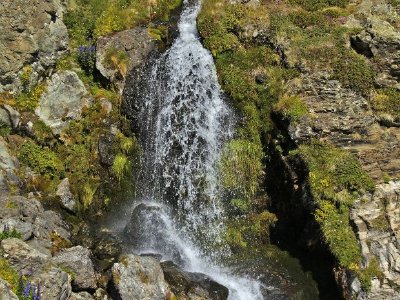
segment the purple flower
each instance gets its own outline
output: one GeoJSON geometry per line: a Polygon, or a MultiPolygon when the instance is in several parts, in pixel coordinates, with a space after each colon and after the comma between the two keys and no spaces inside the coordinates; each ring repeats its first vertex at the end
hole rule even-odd
{"type": "Polygon", "coordinates": [[[29,296],[31,287],[31,283],[29,282],[28,282],[24,292],[24,296],[29,296]]]}

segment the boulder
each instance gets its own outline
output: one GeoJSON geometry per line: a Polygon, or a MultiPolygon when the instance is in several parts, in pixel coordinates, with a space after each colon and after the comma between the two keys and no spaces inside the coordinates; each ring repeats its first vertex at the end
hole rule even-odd
{"type": "Polygon", "coordinates": [[[93,300],[95,299],[92,295],[87,292],[82,292],[78,293],[72,293],[69,299],[70,300],[93,300]]]}
{"type": "Polygon", "coordinates": [[[66,300],[70,298],[72,292],[71,283],[71,277],[65,272],[60,269],[55,267],[51,267],[50,269],[43,272],[38,278],[41,284],[42,297],[40,298],[43,300],[55,300],[53,299],[62,300],[66,300]]]}
{"type": "Polygon", "coordinates": [[[66,26],[62,22],[65,0],[48,0],[44,1],[38,0],[27,1],[19,0],[3,0],[0,4],[0,28],[2,28],[0,36],[0,92],[5,91],[17,91],[21,89],[21,75],[23,73],[30,85],[36,83],[51,73],[59,57],[67,50],[68,42],[68,34],[66,26]],[[23,67],[29,65],[28,69],[23,67]]]}
{"type": "Polygon", "coordinates": [[[8,193],[12,189],[19,186],[19,180],[15,172],[19,165],[17,159],[11,155],[8,145],[2,137],[0,137],[0,194],[4,195],[8,193]]]}
{"type": "Polygon", "coordinates": [[[75,214],[77,206],[76,200],[72,193],[70,189],[70,185],[69,180],[70,179],[66,178],[61,181],[57,188],[56,195],[60,197],[62,207],[75,214]]]}
{"type": "Polygon", "coordinates": [[[73,273],[72,283],[74,287],[74,290],[86,290],[90,289],[95,290],[97,286],[96,280],[96,276],[91,258],[91,253],[88,249],[81,246],[77,246],[71,248],[65,249],[54,256],[52,260],[53,263],[61,268],[65,268],[73,273]]]}
{"type": "Polygon", "coordinates": [[[18,297],[12,292],[11,288],[8,283],[0,278],[0,299],[3,300],[18,300],[18,297]]]}
{"type": "Polygon", "coordinates": [[[119,84],[122,91],[124,84],[124,79],[129,70],[142,64],[156,46],[156,40],[149,35],[146,27],[137,27],[136,28],[123,31],[104,37],[98,38],[96,49],[96,67],[103,76],[112,82],[119,84]],[[120,58],[125,56],[125,60],[120,58]],[[119,61],[117,57],[120,57],[119,61]]]}
{"type": "Polygon", "coordinates": [[[119,263],[115,263],[112,268],[113,280],[116,290],[121,300],[164,300],[167,287],[159,261],[152,257],[146,256],[131,255],[122,256],[119,263]]]}
{"type": "Polygon", "coordinates": [[[50,257],[48,255],[44,254],[33,248],[20,239],[14,238],[9,238],[1,241],[1,249],[10,264],[17,270],[25,274],[34,273],[38,273],[38,271],[42,270],[49,261],[50,257]]]}
{"type": "Polygon", "coordinates": [[[181,269],[171,261],[167,261],[161,263],[165,279],[173,293],[178,297],[184,299],[225,300],[228,298],[229,292],[228,288],[216,282],[204,274],[186,272],[181,269]]]}
{"type": "Polygon", "coordinates": [[[39,106],[35,111],[36,115],[48,126],[52,129],[53,133],[59,135],[63,129],[67,127],[70,121],[79,119],[83,108],[84,107],[89,105],[90,101],[86,88],[75,72],[71,71],[63,71],[52,76],[48,83],[47,90],[41,97],[39,106]]]}

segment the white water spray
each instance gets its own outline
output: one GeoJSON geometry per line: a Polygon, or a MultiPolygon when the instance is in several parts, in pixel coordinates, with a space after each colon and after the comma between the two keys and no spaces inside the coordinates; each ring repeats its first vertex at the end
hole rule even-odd
{"type": "Polygon", "coordinates": [[[126,227],[125,232],[131,239],[134,250],[141,253],[154,252],[162,254],[164,259],[174,260],[187,271],[204,273],[229,289],[229,300],[254,300],[263,299],[260,283],[253,279],[237,276],[229,269],[218,266],[217,260],[230,254],[227,246],[221,246],[221,233],[223,228],[224,214],[218,186],[218,172],[217,163],[224,143],[233,136],[234,114],[224,103],[212,56],[200,43],[196,25],[196,18],[201,7],[201,3],[190,4],[186,0],[179,25],[180,35],[168,51],[154,62],[151,70],[147,75],[146,89],[140,92],[142,104],[139,114],[141,142],[145,152],[144,170],[140,180],[138,202],[145,203],[134,208],[131,221],[134,225],[126,227]]]}

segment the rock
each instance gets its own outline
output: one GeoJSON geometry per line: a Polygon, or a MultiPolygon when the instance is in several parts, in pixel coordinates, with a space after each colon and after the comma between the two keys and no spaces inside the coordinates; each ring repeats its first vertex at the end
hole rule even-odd
{"type": "MultiPolygon", "coordinates": [[[[377,280],[371,287],[371,291],[363,296],[363,299],[396,299],[400,285],[400,247],[398,243],[400,236],[400,181],[392,181],[386,184],[381,184],[376,187],[376,191],[371,195],[367,195],[358,201],[351,212],[351,218],[356,226],[357,230],[357,235],[360,242],[363,256],[368,265],[373,259],[378,262],[380,269],[383,273],[383,280],[377,280]]],[[[352,292],[353,296],[361,292],[355,288],[355,283],[345,278],[345,283],[352,292]]]]}
{"type": "Polygon", "coordinates": [[[107,113],[108,114],[110,114],[112,110],[113,106],[111,102],[104,98],[102,98],[100,103],[103,111],[107,113]]]}
{"type": "Polygon", "coordinates": [[[22,73],[27,73],[29,84],[35,84],[42,79],[50,74],[54,68],[56,62],[61,55],[66,51],[68,43],[68,34],[66,26],[62,22],[63,13],[65,8],[62,4],[66,1],[54,0],[45,0],[47,1],[33,0],[28,2],[20,0],[5,0],[0,2],[0,27],[2,30],[0,37],[0,92],[5,91],[16,91],[20,90],[22,86],[20,77],[22,73]],[[31,66],[24,69],[23,67],[29,65],[31,66]]]}
{"type": "Polygon", "coordinates": [[[10,105],[4,104],[1,109],[3,110],[7,113],[9,121],[10,126],[14,129],[15,129],[19,126],[20,122],[20,115],[18,111],[17,111],[12,107],[10,105]]]}
{"type": "Polygon", "coordinates": [[[8,283],[0,278],[0,299],[3,300],[18,300],[18,297],[12,292],[11,288],[8,283]]]}
{"type": "Polygon", "coordinates": [[[53,300],[55,299],[60,300],[66,300],[70,298],[72,292],[71,283],[71,277],[65,272],[58,268],[52,267],[50,269],[45,271],[39,276],[39,280],[41,284],[42,295],[41,300],[53,300]]]}
{"type": "Polygon", "coordinates": [[[71,247],[60,252],[54,256],[52,262],[57,265],[61,268],[65,268],[69,270],[73,273],[73,278],[72,282],[74,289],[79,290],[89,290],[87,289],[95,290],[97,286],[96,280],[96,276],[93,264],[91,260],[91,251],[81,246],[71,247]]]}
{"type": "Polygon", "coordinates": [[[79,119],[81,114],[82,108],[90,104],[88,93],[84,85],[75,72],[69,71],[63,71],[52,76],[48,84],[47,91],[41,96],[39,107],[34,111],[45,124],[51,128],[54,134],[60,134],[63,129],[67,127],[70,121],[79,119]]]}
{"type": "Polygon", "coordinates": [[[115,137],[112,133],[109,133],[105,134],[101,134],[99,138],[98,145],[98,149],[101,163],[106,166],[112,166],[116,153],[114,147],[115,137]]]}
{"type": "Polygon", "coordinates": [[[27,274],[31,272],[36,273],[45,267],[46,263],[49,262],[50,257],[42,253],[31,247],[27,244],[21,240],[16,238],[11,238],[1,241],[1,248],[4,253],[4,256],[15,269],[23,273],[23,274],[27,274]]]}
{"type": "Polygon", "coordinates": [[[104,37],[100,37],[97,42],[96,50],[96,67],[104,77],[113,82],[119,84],[121,90],[123,89],[125,76],[131,69],[136,67],[144,62],[151,52],[156,46],[156,40],[148,34],[147,28],[143,27],[136,27],[136,28],[123,31],[104,37]],[[115,56],[126,56],[126,60],[118,61],[114,59],[114,63],[111,57],[114,53],[115,56]]]}
{"type": "Polygon", "coordinates": [[[81,292],[79,293],[72,293],[69,299],[70,300],[94,300],[95,298],[87,292],[81,292]]]}
{"type": "Polygon", "coordinates": [[[178,298],[189,299],[200,299],[225,300],[228,298],[229,292],[228,288],[216,282],[204,274],[198,273],[190,273],[182,270],[171,261],[167,261],[161,263],[165,279],[172,291],[178,298]]]}
{"type": "Polygon", "coordinates": [[[94,254],[97,258],[102,259],[114,259],[118,257],[121,253],[122,249],[121,246],[121,242],[116,236],[109,234],[105,233],[101,233],[101,237],[97,239],[95,245],[94,254]]]}
{"type": "Polygon", "coordinates": [[[18,178],[16,175],[16,170],[19,166],[18,160],[10,154],[10,151],[8,146],[4,139],[0,136],[0,194],[4,195],[5,194],[18,187],[20,183],[18,178]]]}
{"type": "Polygon", "coordinates": [[[108,300],[110,299],[106,291],[100,288],[96,290],[95,295],[95,299],[98,300],[108,300]]]}
{"type": "Polygon", "coordinates": [[[134,255],[127,255],[122,257],[119,263],[114,264],[113,269],[112,267],[113,280],[120,299],[125,300],[164,300],[167,287],[167,285],[164,280],[164,276],[159,262],[155,259],[151,257],[134,255]]]}
{"type": "Polygon", "coordinates": [[[70,185],[69,180],[70,179],[66,178],[61,181],[57,188],[56,195],[60,197],[61,203],[63,207],[64,208],[73,213],[75,213],[77,207],[76,200],[72,193],[70,189],[70,185]]]}
{"type": "Polygon", "coordinates": [[[156,249],[170,259],[182,265],[183,261],[182,257],[184,254],[176,245],[175,240],[168,234],[168,225],[162,215],[163,213],[161,207],[149,205],[142,203],[134,208],[129,222],[124,229],[124,234],[127,239],[129,244],[137,251],[148,251],[152,249],[156,249]]]}

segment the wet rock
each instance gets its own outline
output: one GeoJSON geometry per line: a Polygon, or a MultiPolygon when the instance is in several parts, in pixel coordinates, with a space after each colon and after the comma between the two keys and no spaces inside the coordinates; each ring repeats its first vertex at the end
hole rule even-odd
{"type": "Polygon", "coordinates": [[[55,299],[60,300],[66,300],[70,298],[72,292],[71,283],[71,277],[65,272],[60,269],[55,267],[51,267],[50,269],[45,271],[39,276],[40,284],[41,282],[42,298],[40,299],[47,300],[51,300],[55,299]]]}
{"type": "Polygon", "coordinates": [[[0,299],[3,300],[18,300],[18,297],[12,292],[11,288],[8,283],[0,278],[0,299]]]}
{"type": "Polygon", "coordinates": [[[23,241],[19,239],[15,238],[11,238],[1,241],[1,248],[4,253],[3,255],[16,270],[21,271],[24,275],[32,272],[36,273],[40,270],[45,267],[46,263],[49,262],[50,257],[49,256],[38,251],[27,244],[23,241]]]}
{"type": "Polygon", "coordinates": [[[184,299],[201,299],[224,300],[228,299],[229,292],[228,288],[216,282],[204,274],[198,273],[190,273],[182,270],[171,261],[161,263],[164,274],[165,280],[169,285],[173,293],[178,297],[184,299]]]}
{"type": "Polygon", "coordinates": [[[121,246],[121,241],[115,236],[107,233],[103,233],[100,238],[97,239],[95,244],[94,253],[95,256],[100,259],[114,259],[118,257],[121,253],[122,249],[121,246]]]}
{"type": "Polygon", "coordinates": [[[143,63],[149,54],[156,46],[156,40],[149,35],[146,27],[137,27],[135,28],[119,32],[109,36],[99,38],[97,43],[96,60],[96,67],[104,77],[113,82],[119,84],[121,90],[123,89],[125,76],[131,69],[143,63]],[[117,57],[125,57],[125,59],[118,61],[117,57]]]}
{"type": "Polygon", "coordinates": [[[70,189],[70,185],[69,180],[70,179],[66,178],[61,181],[57,188],[56,195],[60,197],[61,203],[64,208],[73,213],[75,213],[77,207],[76,200],[72,193],[70,189]]]}
{"type": "Polygon", "coordinates": [[[90,289],[95,290],[97,286],[96,280],[96,276],[93,264],[91,260],[91,251],[81,246],[71,247],[60,252],[53,257],[52,262],[57,265],[61,268],[63,267],[69,270],[74,274],[72,283],[75,289],[80,290],[85,290],[90,289]]]}
{"type": "Polygon", "coordinates": [[[0,38],[0,92],[5,90],[16,91],[20,89],[22,85],[20,77],[22,73],[27,72],[23,67],[29,64],[29,68],[28,80],[30,85],[34,84],[51,73],[57,60],[67,48],[68,42],[68,34],[66,26],[62,22],[63,13],[66,8],[62,5],[66,1],[52,0],[43,1],[35,0],[31,1],[13,0],[3,0],[0,6],[0,27],[2,31],[0,38]]]}
{"type": "Polygon", "coordinates": [[[179,264],[183,263],[182,254],[177,247],[173,238],[168,231],[168,225],[162,215],[162,211],[161,207],[148,205],[142,203],[135,207],[132,213],[131,218],[124,230],[124,234],[128,241],[136,250],[145,251],[156,249],[164,255],[179,264]]]}
{"type": "Polygon", "coordinates": [[[164,280],[164,276],[159,261],[151,257],[146,257],[135,255],[126,255],[121,258],[119,263],[114,264],[112,269],[113,281],[120,299],[125,300],[142,300],[146,299],[151,300],[164,300],[167,287],[167,285],[164,280]]]}
{"type": "Polygon", "coordinates": [[[79,119],[83,108],[84,107],[89,105],[90,101],[86,88],[75,72],[69,71],[63,71],[52,76],[47,87],[47,91],[41,96],[39,107],[34,111],[45,124],[51,128],[54,134],[60,134],[62,130],[66,127],[70,121],[79,119]]]}

